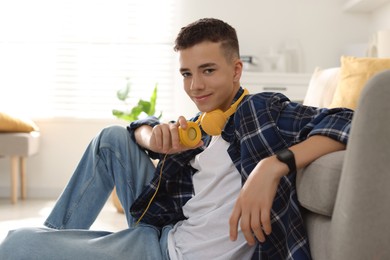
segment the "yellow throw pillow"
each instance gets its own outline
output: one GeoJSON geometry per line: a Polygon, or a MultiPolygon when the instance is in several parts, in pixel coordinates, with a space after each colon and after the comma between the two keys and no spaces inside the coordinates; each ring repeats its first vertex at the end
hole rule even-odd
{"type": "Polygon", "coordinates": [[[352,109],[355,109],[360,96],[361,91],[365,85],[368,80],[376,74],[387,69],[390,69],[390,59],[378,58],[360,58],[356,57],[342,56],[341,61],[340,76],[339,80],[332,102],[329,107],[333,108],[336,107],[344,107],[352,109]]]}
{"type": "Polygon", "coordinates": [[[34,131],[38,131],[39,129],[35,123],[33,121],[16,117],[10,115],[5,113],[0,112],[0,132],[26,132],[26,133],[34,131]]]}

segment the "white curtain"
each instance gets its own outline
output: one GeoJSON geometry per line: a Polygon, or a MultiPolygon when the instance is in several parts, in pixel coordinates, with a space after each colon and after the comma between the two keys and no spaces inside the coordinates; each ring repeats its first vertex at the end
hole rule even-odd
{"type": "Polygon", "coordinates": [[[157,110],[170,115],[173,109],[171,99],[176,73],[174,64],[175,54],[172,48],[175,35],[174,16],[176,8],[175,0],[9,0],[0,1],[0,111],[13,112],[35,118],[67,117],[76,118],[110,118],[112,108],[123,109],[122,104],[116,97],[116,91],[124,87],[128,78],[131,82],[131,93],[134,104],[141,98],[148,99],[156,83],[158,84],[157,110]]]}

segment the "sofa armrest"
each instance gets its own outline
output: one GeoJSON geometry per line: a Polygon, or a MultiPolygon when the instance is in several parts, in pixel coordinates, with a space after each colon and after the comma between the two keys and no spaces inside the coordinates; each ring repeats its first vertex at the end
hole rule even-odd
{"type": "Polygon", "coordinates": [[[296,183],[298,200],[303,207],[312,212],[326,216],[331,217],[333,212],[335,202],[342,168],[343,164],[345,151],[341,151],[333,152],[322,156],[297,173],[297,178],[296,183]]]}
{"type": "Polygon", "coordinates": [[[390,192],[389,188],[390,180],[390,101],[390,70],[375,75],[367,84],[363,90],[352,122],[350,138],[347,148],[331,225],[330,251],[333,259],[390,259],[390,224],[389,220],[390,210],[390,192]]]}

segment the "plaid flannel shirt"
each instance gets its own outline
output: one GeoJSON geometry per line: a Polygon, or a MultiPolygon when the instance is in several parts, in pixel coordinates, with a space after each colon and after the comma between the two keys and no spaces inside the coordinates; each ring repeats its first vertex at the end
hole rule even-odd
{"type": "MultiPolygon", "coordinates": [[[[331,109],[308,107],[291,101],[282,94],[264,92],[259,94],[249,95],[244,98],[234,115],[229,118],[221,135],[230,144],[228,152],[235,166],[242,175],[242,185],[258,162],[278,151],[298,143],[314,135],[323,135],[347,144],[353,111],[339,108],[331,109]]],[[[301,215],[295,187],[296,173],[291,173],[281,179],[274,201],[271,213],[272,231],[264,243],[258,243],[252,259],[311,259],[310,250],[301,215]]],[[[164,165],[160,187],[158,192],[142,221],[160,228],[169,224],[173,224],[185,218],[182,212],[182,207],[193,195],[192,175],[196,173],[195,169],[190,166],[189,162],[208,145],[210,138],[203,133],[204,147],[199,148],[168,156],[164,165]]],[[[161,165],[161,161],[156,168],[155,177],[131,207],[130,212],[136,219],[141,216],[157,187],[161,165]]],[[[134,138],[134,130],[138,127],[145,124],[152,126],[159,124],[157,119],[153,117],[131,123],[128,129],[134,138]]],[[[161,159],[163,155],[148,151],[150,158],[161,159]]],[[[244,89],[240,88],[233,102],[242,94],[244,89]]],[[[196,120],[197,116],[191,120],[196,120]]]]}

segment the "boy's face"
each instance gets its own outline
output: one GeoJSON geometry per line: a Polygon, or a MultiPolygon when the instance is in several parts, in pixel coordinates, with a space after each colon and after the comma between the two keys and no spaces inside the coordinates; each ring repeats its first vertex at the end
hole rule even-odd
{"type": "Polygon", "coordinates": [[[230,106],[233,99],[240,86],[240,78],[242,70],[242,62],[238,59],[227,61],[221,48],[219,43],[215,43],[206,41],[195,45],[192,47],[179,51],[180,71],[183,77],[184,87],[186,92],[201,112],[209,112],[216,109],[227,110],[230,106]]]}

